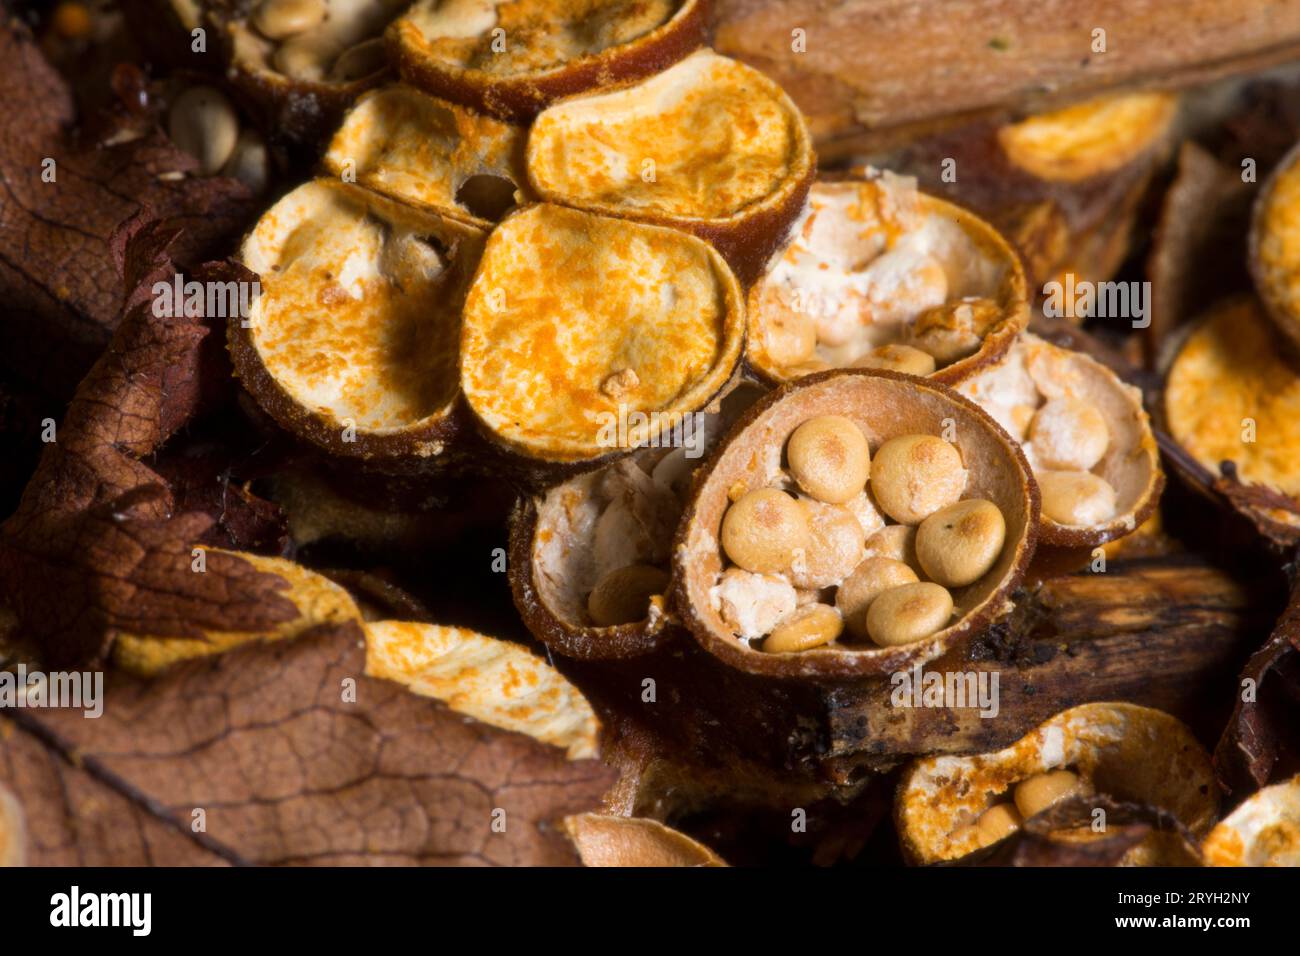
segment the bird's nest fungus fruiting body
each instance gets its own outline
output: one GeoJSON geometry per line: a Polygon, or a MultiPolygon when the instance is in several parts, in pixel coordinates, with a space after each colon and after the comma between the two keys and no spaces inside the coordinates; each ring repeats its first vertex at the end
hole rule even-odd
{"type": "Polygon", "coordinates": [[[523,166],[524,130],[439,99],[403,84],[392,84],[364,95],[347,115],[322,159],[326,170],[395,199],[486,229],[526,198],[526,178],[523,166]]]}
{"type": "Polygon", "coordinates": [[[672,544],[692,487],[693,475],[724,427],[760,396],[760,389],[746,384],[723,398],[719,411],[684,420],[688,427],[661,447],[643,448],[598,470],[580,474],[533,495],[521,498],[511,516],[509,575],[516,607],[535,636],[557,654],[580,659],[610,659],[637,656],[658,648],[678,626],[667,605],[672,544]]]}
{"type": "Polygon", "coordinates": [[[457,366],[461,305],[482,248],[483,233],[472,226],[402,205],[357,186],[320,178],[291,191],[264,214],[242,245],[241,262],[258,275],[262,290],[245,317],[230,318],[228,341],[236,373],[255,400],[281,427],[334,455],[403,470],[423,471],[440,468],[454,440],[469,423],[459,397],[457,366]]]}
{"type": "Polygon", "coordinates": [[[1152,516],[1164,485],[1157,444],[1138,389],[1121,381],[1112,371],[1085,354],[1056,346],[1025,332],[1001,360],[957,386],[957,390],[982,406],[1023,446],[1042,493],[1041,543],[1064,548],[1094,547],[1130,533],[1152,516]]]}
{"type": "Polygon", "coordinates": [[[714,244],[746,285],[756,279],[802,209],[816,171],[816,159],[803,115],[779,86],[753,68],[703,49],[636,85],[563,100],[539,114],[530,132],[527,147],[528,180],[541,199],[607,215],[624,217],[686,230],[714,244]]]}
{"type": "Polygon", "coordinates": [[[585,694],[539,656],[517,644],[464,628],[420,621],[370,620],[360,623],[365,635],[367,675],[401,683],[416,694],[444,701],[455,710],[478,721],[529,736],[564,749],[571,760],[595,757],[600,749],[601,724],[585,694]]]}
{"type": "Polygon", "coordinates": [[[1009,162],[1043,181],[1075,183],[1112,173],[1156,149],[1166,140],[1178,110],[1177,96],[1168,92],[1142,91],[1131,93],[1106,95],[1002,126],[998,132],[998,141],[1009,162]]]}
{"type": "Polygon", "coordinates": [[[870,169],[862,177],[814,183],[808,205],[784,247],[748,294],[749,368],[763,380],[780,383],[836,367],[880,368],[928,377],[946,384],[955,384],[1002,356],[1028,321],[1028,299],[1025,275],[1018,256],[994,228],[969,211],[918,191],[914,180],[870,169]]]}
{"type": "Polygon", "coordinates": [[[673,608],[706,650],[737,669],[766,675],[830,681],[878,676],[935,658],[1000,617],[1034,552],[1039,520],[1038,491],[1020,448],[975,404],[937,383],[886,370],[821,372],[770,393],[744,412],[697,475],[673,553],[673,608]]]}
{"type": "Polygon", "coordinates": [[[1165,430],[1184,453],[1170,459],[1195,487],[1217,491],[1268,538],[1284,546],[1300,541],[1300,478],[1292,464],[1300,453],[1300,362],[1290,352],[1282,335],[1269,324],[1258,301],[1240,298],[1223,303],[1187,327],[1172,351],[1165,377],[1161,413],[1165,430]]]}
{"type": "Polygon", "coordinates": [[[735,383],[743,342],[743,298],[737,280],[719,254],[704,241],[681,231],[540,203],[511,214],[491,233],[464,307],[460,357],[461,389],[487,440],[533,476],[564,477],[626,455],[636,447],[657,444],[689,415],[702,411],[735,383]]]}
{"type": "MultiPolygon", "coordinates": [[[[514,601],[531,632],[554,653],[583,660],[619,659],[648,653],[661,645],[673,625],[662,596],[668,589],[669,576],[652,547],[643,560],[606,572],[591,552],[576,544],[591,545],[602,514],[623,506],[621,502],[637,494],[637,479],[623,470],[639,468],[630,457],[600,470],[569,479],[538,498],[521,497],[510,517],[509,575],[514,601]],[[592,615],[593,595],[597,595],[595,606],[601,617],[599,621],[592,615]]],[[[644,517],[657,521],[663,500],[657,493],[645,500],[654,511],[644,517]]],[[[655,541],[660,527],[645,528],[647,542],[655,541]]]]}
{"type": "Polygon", "coordinates": [[[526,122],[555,100],[589,91],[632,82],[660,72],[704,44],[707,34],[707,0],[620,0],[598,3],[587,0],[529,0],[507,3],[498,0],[453,4],[432,0],[417,0],[389,29],[386,38],[403,79],[438,96],[513,122],[526,122]]]}
{"type": "Polygon", "coordinates": [[[1265,787],[1247,798],[1210,831],[1202,846],[1205,864],[1212,866],[1300,866],[1300,775],[1285,781],[1265,787]]]}
{"type": "Polygon", "coordinates": [[[408,0],[263,0],[249,7],[247,15],[214,15],[227,51],[231,81],[264,110],[266,126],[277,135],[296,142],[317,143],[329,135],[346,109],[364,92],[380,84],[390,71],[382,37],[384,29],[401,11],[408,0]]]}
{"type": "Polygon", "coordinates": [[[1269,316],[1294,349],[1300,350],[1300,212],[1300,145],[1290,151],[1279,163],[1263,187],[1254,207],[1249,236],[1248,262],[1255,286],[1269,316]]]}
{"type": "MultiPolygon", "coordinates": [[[[965,756],[942,755],[919,759],[904,772],[896,798],[895,813],[903,854],[909,862],[925,864],[962,858],[1013,833],[1024,820],[1067,798],[1095,794],[1169,811],[1198,839],[1208,831],[1217,816],[1218,792],[1209,755],[1185,725],[1167,713],[1127,703],[1089,703],[1060,712],[1005,749],[993,753],[965,756]]],[[[1151,839],[1130,850],[1125,862],[1139,864],[1151,861],[1160,851],[1151,839]]]]}

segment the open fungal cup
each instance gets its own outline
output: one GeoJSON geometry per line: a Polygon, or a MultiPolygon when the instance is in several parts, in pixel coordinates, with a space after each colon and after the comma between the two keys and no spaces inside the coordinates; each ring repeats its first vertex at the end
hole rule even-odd
{"type": "Polygon", "coordinates": [[[545,204],[528,207],[507,217],[491,234],[465,304],[460,363],[461,387],[488,440],[539,470],[574,470],[651,443],[681,425],[683,417],[702,410],[733,381],[743,342],[743,301],[737,280],[719,254],[706,243],[684,232],[545,204]]]}
{"type": "Polygon", "coordinates": [[[265,213],[245,241],[239,257],[259,278],[262,294],[254,300],[245,319],[235,315],[229,322],[229,345],[236,373],[261,407],[285,429],[336,455],[421,470],[436,465],[459,427],[457,361],[461,308],[482,244],[482,232],[468,225],[406,207],[359,187],[321,178],[294,189],[265,213]]]}
{"type": "Polygon", "coordinates": [[[582,659],[604,659],[636,656],[659,646],[673,621],[666,606],[673,538],[690,495],[693,475],[725,426],[758,397],[758,388],[744,385],[723,398],[721,411],[686,417],[680,430],[665,436],[662,446],[641,449],[600,469],[573,477],[539,494],[522,499],[511,517],[510,578],[516,605],[533,634],[555,653],[582,659]]]}
{"type": "Polygon", "coordinates": [[[1004,153],[1013,164],[1045,181],[1074,183],[1113,172],[1129,164],[1164,141],[1177,113],[1178,100],[1174,94],[1160,92],[1141,92],[1105,96],[1030,117],[1003,127],[998,131],[998,139],[1004,153]]]}
{"type": "Polygon", "coordinates": [[[936,657],[1001,616],[1033,553],[1038,521],[1037,489],[1021,451],[981,409],[942,385],[886,371],[825,372],[767,395],[742,416],[698,475],[673,554],[674,609],[706,649],[733,667],[768,675],[832,680],[884,674],[936,657]]]}
{"type": "Polygon", "coordinates": [[[526,181],[523,166],[524,131],[397,83],[366,94],[348,114],[330,144],[323,161],[327,171],[409,204],[487,228],[522,200],[526,181]]]}
{"type": "Polygon", "coordinates": [[[415,621],[377,620],[365,622],[366,675],[400,683],[415,694],[439,700],[455,711],[481,723],[527,735],[543,743],[562,748],[570,761],[598,756],[601,724],[586,696],[544,659],[517,644],[464,628],[415,621]]]}
{"type": "Polygon", "coordinates": [[[404,79],[437,95],[505,119],[524,123],[558,98],[636,80],[661,71],[706,42],[707,14],[705,0],[463,0],[418,0],[391,27],[387,36],[404,79]]]}
{"type": "Polygon", "coordinates": [[[1157,445],[1139,390],[1122,382],[1113,372],[1085,354],[1058,347],[1026,332],[1001,360],[957,386],[957,390],[979,404],[1021,444],[1039,485],[1042,499],[1041,543],[1064,547],[1094,547],[1133,532],[1154,512],[1163,484],[1157,445]]]}
{"type": "Polygon", "coordinates": [[[1163,412],[1168,433],[1203,472],[1198,483],[1215,485],[1226,492],[1231,504],[1269,535],[1285,542],[1300,539],[1300,474],[1293,465],[1300,453],[1300,363],[1290,355],[1281,336],[1266,320],[1258,303],[1251,299],[1239,299],[1221,305],[1190,328],[1166,374],[1163,412]]]}
{"type": "Polygon", "coordinates": [[[1266,183],[1254,207],[1250,233],[1248,261],[1256,288],[1272,320],[1294,348],[1300,349],[1300,146],[1285,156],[1266,183]]]}
{"type": "Polygon", "coordinates": [[[1202,846],[1204,861],[1209,866],[1271,866],[1300,867],[1300,775],[1287,781],[1265,787],[1245,800],[1210,831],[1202,846]]]}
{"type": "Polygon", "coordinates": [[[864,179],[814,183],[804,217],[796,224],[788,244],[748,294],[749,366],[768,381],[782,382],[834,367],[883,368],[954,384],[1004,353],[1029,320],[1026,280],[1018,257],[996,230],[970,212],[918,191],[914,180],[870,169],[864,179]]]}
{"type": "Polygon", "coordinates": [[[230,53],[232,80],[256,102],[271,105],[268,124],[280,134],[296,139],[311,140],[327,136],[342,113],[360,93],[378,83],[389,68],[381,34],[408,0],[260,0],[248,6],[248,15],[231,18],[223,24],[230,53]]]}
{"type": "Polygon", "coordinates": [[[815,172],[816,160],[803,116],[780,87],[754,69],[705,49],[635,86],[569,99],[541,112],[532,128],[527,145],[528,176],[537,194],[548,201],[684,229],[716,245],[744,283],[752,282],[781,243],[802,207],[815,172]]]}
{"type": "MultiPolygon", "coordinates": [[[[1217,789],[1210,758],[1186,726],[1167,713],[1127,703],[1090,703],[1062,711],[1010,746],[994,753],[966,756],[933,756],[916,761],[902,776],[894,810],[904,856],[912,863],[926,864],[957,859],[1015,833],[1025,819],[1071,797],[1098,795],[1168,810],[1198,838],[1207,833],[1217,814],[1217,789]]],[[[1125,862],[1148,862],[1154,850],[1144,844],[1130,850],[1125,862]]]]}

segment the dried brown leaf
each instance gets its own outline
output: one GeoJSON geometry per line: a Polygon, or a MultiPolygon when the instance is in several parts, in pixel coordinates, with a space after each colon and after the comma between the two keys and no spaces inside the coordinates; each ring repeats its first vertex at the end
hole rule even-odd
{"type": "Polygon", "coordinates": [[[1240,676],[1235,707],[1216,748],[1214,758],[1216,773],[1221,784],[1229,793],[1241,795],[1300,770],[1300,734],[1297,730],[1300,713],[1300,588],[1297,588],[1267,642],[1247,662],[1240,676]]]}
{"type": "MultiPolygon", "coordinates": [[[[213,329],[200,318],[156,316],[142,296],[132,296],[134,303],[108,349],[79,386],[53,443],[49,443],[14,515],[0,527],[0,594],[17,615],[23,630],[39,644],[53,667],[102,659],[117,632],[200,638],[205,630],[248,630],[272,626],[295,616],[294,605],[278,594],[287,584],[232,555],[214,555],[200,574],[195,570],[193,547],[207,536],[217,521],[205,511],[178,512],[172,491],[162,477],[142,463],[198,410],[215,374],[204,349],[213,329]]],[[[170,228],[137,220],[122,244],[123,271],[135,288],[148,288],[157,276],[175,273],[165,251],[177,236],[170,228]]],[[[196,277],[229,279],[225,266],[196,269],[196,277]]]]}
{"type": "Polygon", "coordinates": [[[113,671],[106,676],[103,717],[85,720],[80,710],[7,709],[0,718],[0,783],[12,790],[26,809],[30,863],[127,863],[553,865],[576,863],[576,855],[560,829],[565,816],[600,809],[602,796],[614,782],[614,771],[597,760],[568,760],[561,749],[466,719],[440,703],[417,696],[396,683],[367,677],[361,628],[353,621],[285,642],[250,644],[223,655],[183,663],[150,681],[113,671]]]}
{"type": "Polygon", "coordinates": [[[249,565],[256,571],[279,578],[287,588],[279,594],[293,605],[294,615],[271,626],[242,627],[237,622],[203,629],[199,638],[160,633],[145,635],[124,631],[118,632],[112,651],[113,664],[141,676],[155,675],[180,662],[203,656],[222,653],[253,641],[277,641],[295,638],[323,626],[337,626],[361,620],[361,613],[355,601],[344,587],[287,559],[204,548],[204,561],[233,558],[249,565]]]}
{"type": "Polygon", "coordinates": [[[0,779],[23,799],[20,812],[25,819],[23,854],[28,865],[75,866],[199,866],[226,865],[227,861],[161,818],[152,814],[146,804],[132,800],[87,770],[70,763],[35,735],[19,731],[10,720],[0,718],[0,779]]]}
{"type": "Polygon", "coordinates": [[[591,706],[581,692],[547,662],[519,645],[462,628],[417,622],[387,620],[364,624],[368,674],[398,682],[417,694],[441,700],[457,711],[489,725],[528,734],[537,740],[564,748],[572,760],[593,756],[598,750],[599,724],[591,706]]]}
{"type": "Polygon", "coordinates": [[[243,483],[233,479],[230,472],[232,464],[229,448],[214,446],[180,448],[173,454],[171,447],[151,462],[152,469],[162,477],[172,491],[175,510],[182,512],[202,512],[212,517],[215,522],[204,542],[236,550],[284,554],[289,550],[287,515],[278,505],[255,494],[243,483]]]}
{"type": "Polygon", "coordinates": [[[25,378],[38,368],[40,383],[52,397],[66,396],[107,344],[120,314],[126,285],[114,267],[110,239],[118,225],[143,210],[182,229],[174,256],[186,267],[223,251],[221,245],[241,230],[255,210],[249,192],[234,179],[193,177],[194,161],[176,149],[159,130],[117,145],[78,144],[72,134],[78,118],[69,86],[45,60],[26,26],[14,18],[0,24],[0,102],[7,104],[0,118],[0,287],[7,309],[6,321],[0,325],[0,361],[12,374],[25,378]]]}

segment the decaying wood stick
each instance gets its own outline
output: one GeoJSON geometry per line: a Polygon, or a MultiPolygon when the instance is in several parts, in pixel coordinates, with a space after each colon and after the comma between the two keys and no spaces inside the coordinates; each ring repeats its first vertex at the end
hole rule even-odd
{"type": "Polygon", "coordinates": [[[962,655],[952,655],[926,666],[924,673],[973,675],[987,687],[997,675],[996,716],[982,716],[979,701],[942,699],[940,706],[911,706],[925,698],[898,696],[909,687],[902,680],[871,687],[842,688],[829,694],[829,760],[939,752],[979,752],[1002,748],[1057,711],[1088,701],[1125,700],[1166,710],[1213,735],[1226,714],[1208,713],[1214,702],[1234,699],[1229,689],[1242,662],[1262,641],[1278,608],[1267,587],[1249,587],[1191,555],[1112,564],[1105,573],[1086,573],[1053,579],[1023,599],[1007,624],[990,632],[962,655]]]}
{"type": "MultiPolygon", "coordinates": [[[[1203,557],[1182,554],[1113,562],[1105,572],[1054,577],[1019,598],[1013,616],[966,648],[908,675],[919,693],[899,701],[900,678],[832,686],[758,678],[727,668],[684,636],[653,655],[622,662],[566,663],[565,668],[591,696],[620,743],[654,762],[691,768],[732,788],[746,789],[744,781],[774,774],[794,788],[819,779],[832,786],[863,781],[856,769],[883,770],[912,755],[940,752],[980,752],[1004,747],[1061,709],[1089,701],[1124,700],[1160,708],[1183,718],[1209,742],[1215,738],[1228,716],[1233,683],[1244,661],[1262,643],[1285,599],[1280,580],[1252,580],[1212,567],[1203,557]],[[961,676],[966,691],[988,690],[997,674],[996,716],[982,706],[977,692],[966,699],[926,698],[926,674],[961,676]]],[[[707,780],[687,780],[676,786],[684,792],[699,789],[707,780]]]]}
{"type": "Polygon", "coordinates": [[[719,51],[758,66],[781,83],[805,112],[824,154],[851,151],[852,140],[870,130],[931,122],[943,117],[1003,110],[1037,110],[1116,88],[1185,86],[1275,65],[1300,56],[1300,0],[979,0],[963,3],[930,3],[913,0],[856,0],[828,5],[820,0],[717,0],[715,45],[719,51]]]}

